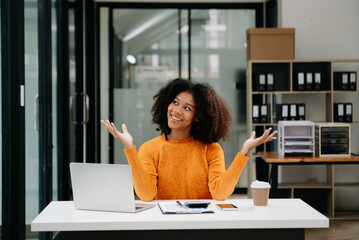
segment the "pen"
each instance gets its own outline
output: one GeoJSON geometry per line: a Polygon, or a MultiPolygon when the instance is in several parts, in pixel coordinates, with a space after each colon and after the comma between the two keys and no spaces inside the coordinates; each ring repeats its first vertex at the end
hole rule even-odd
{"type": "Polygon", "coordinates": [[[184,207],[178,200],[176,201],[180,206],[184,207]]]}

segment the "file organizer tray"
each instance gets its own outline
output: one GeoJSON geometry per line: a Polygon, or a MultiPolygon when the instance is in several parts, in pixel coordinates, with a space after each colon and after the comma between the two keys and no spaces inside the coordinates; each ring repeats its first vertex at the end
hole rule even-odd
{"type": "Polygon", "coordinates": [[[278,121],[278,152],[280,157],[289,156],[314,156],[315,152],[314,131],[314,122],[308,121],[278,121]]]}
{"type": "Polygon", "coordinates": [[[317,156],[324,157],[341,157],[350,156],[350,125],[343,123],[315,123],[315,138],[316,142],[315,147],[315,152],[317,156]]]}

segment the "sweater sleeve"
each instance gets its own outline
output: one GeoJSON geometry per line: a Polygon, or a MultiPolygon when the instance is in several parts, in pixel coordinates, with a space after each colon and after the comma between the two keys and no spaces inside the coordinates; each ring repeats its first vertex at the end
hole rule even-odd
{"type": "Polygon", "coordinates": [[[224,154],[222,148],[217,142],[208,146],[207,155],[208,164],[209,168],[209,180],[208,178],[209,189],[213,198],[217,200],[224,200],[232,194],[240,176],[249,158],[238,152],[236,156],[231,164],[227,170],[225,170],[224,154]]]}
{"type": "Polygon", "coordinates": [[[153,154],[150,150],[150,147],[143,144],[140,149],[138,154],[135,146],[131,147],[133,148],[125,149],[124,150],[127,160],[131,167],[134,186],[137,196],[143,201],[152,201],[155,197],[157,193],[157,173],[153,154]]]}

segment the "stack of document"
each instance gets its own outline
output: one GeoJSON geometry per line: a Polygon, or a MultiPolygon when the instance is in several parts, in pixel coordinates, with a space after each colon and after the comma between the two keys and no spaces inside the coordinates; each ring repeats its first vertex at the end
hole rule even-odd
{"type": "Polygon", "coordinates": [[[164,202],[162,203],[158,203],[159,206],[163,214],[193,214],[210,213],[214,213],[214,211],[212,209],[208,208],[190,208],[184,205],[180,205],[179,203],[175,202],[164,202]]]}

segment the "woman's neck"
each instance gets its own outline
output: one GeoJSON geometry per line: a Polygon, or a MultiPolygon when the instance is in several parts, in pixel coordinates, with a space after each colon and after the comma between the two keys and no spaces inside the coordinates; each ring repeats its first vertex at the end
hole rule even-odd
{"type": "Polygon", "coordinates": [[[191,136],[189,132],[177,131],[173,131],[173,129],[169,135],[167,135],[167,140],[179,141],[187,139],[191,137],[191,136]]]}

